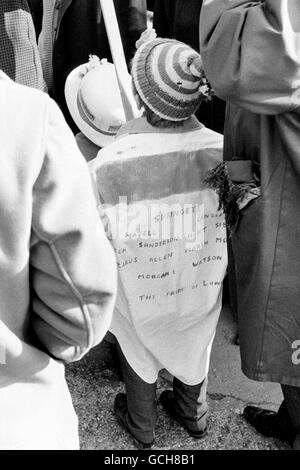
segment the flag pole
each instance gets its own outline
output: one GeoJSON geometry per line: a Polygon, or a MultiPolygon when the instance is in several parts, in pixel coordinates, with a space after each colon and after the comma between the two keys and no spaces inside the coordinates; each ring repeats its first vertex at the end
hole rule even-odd
{"type": "Polygon", "coordinates": [[[111,52],[116,71],[121,96],[126,119],[128,121],[137,116],[137,107],[132,93],[130,81],[127,79],[128,73],[127,65],[125,59],[123,46],[115,10],[113,0],[100,0],[100,4],[108,38],[111,52]]]}

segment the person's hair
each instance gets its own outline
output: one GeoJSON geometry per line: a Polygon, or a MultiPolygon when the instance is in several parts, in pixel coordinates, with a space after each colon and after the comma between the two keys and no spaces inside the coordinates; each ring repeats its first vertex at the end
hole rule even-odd
{"type": "Polygon", "coordinates": [[[143,105],[144,111],[143,115],[145,116],[147,121],[151,126],[159,128],[179,128],[183,126],[184,122],[185,121],[173,121],[164,119],[159,116],[154,112],[141,100],[143,105]]]}
{"type": "Polygon", "coordinates": [[[159,128],[179,128],[183,126],[184,121],[173,121],[164,119],[159,116],[147,106],[147,105],[140,96],[136,89],[136,88],[133,82],[132,82],[134,93],[136,93],[139,97],[141,104],[144,109],[143,115],[151,126],[159,128]]]}

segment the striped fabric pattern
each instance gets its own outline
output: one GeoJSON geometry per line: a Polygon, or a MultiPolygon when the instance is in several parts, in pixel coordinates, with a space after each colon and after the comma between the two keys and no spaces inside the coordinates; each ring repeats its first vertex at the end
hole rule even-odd
{"type": "Polygon", "coordinates": [[[0,34],[0,67],[10,78],[18,83],[40,89],[45,91],[45,84],[43,78],[42,69],[36,41],[35,31],[30,11],[26,0],[0,0],[0,19],[1,23],[0,34]]]}
{"type": "Polygon", "coordinates": [[[202,74],[202,63],[200,55],[194,50],[185,44],[175,40],[165,39],[160,38],[147,42],[139,47],[133,60],[132,67],[132,75],[135,87],[143,102],[155,113],[162,118],[173,121],[181,121],[189,118],[197,109],[201,102],[201,94],[199,90],[202,74]]]}

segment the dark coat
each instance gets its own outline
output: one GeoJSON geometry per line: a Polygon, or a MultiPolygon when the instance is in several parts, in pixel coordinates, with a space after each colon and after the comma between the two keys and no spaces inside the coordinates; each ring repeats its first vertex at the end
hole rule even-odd
{"type": "MultiPolygon", "coordinates": [[[[173,38],[183,42],[189,45],[199,52],[199,20],[202,3],[202,0],[156,0],[154,9],[153,22],[153,26],[159,37],[173,38]]],[[[210,103],[202,103],[200,108],[196,114],[197,118],[206,126],[223,134],[225,107],[225,103],[216,96],[210,103]]]]}
{"type": "Polygon", "coordinates": [[[27,0],[27,2],[31,11],[33,21],[35,29],[37,41],[42,28],[43,10],[43,1],[41,0],[27,0]]]}
{"type": "MultiPolygon", "coordinates": [[[[54,82],[54,89],[49,92],[61,107],[69,123],[75,128],[67,109],[64,94],[64,87],[66,79],[71,70],[83,63],[87,62],[90,54],[95,54],[102,58],[106,58],[111,61],[111,56],[109,44],[101,11],[99,0],[62,0],[59,12],[57,30],[54,34],[53,64],[54,82]]],[[[135,42],[147,27],[145,3],[138,0],[114,0],[115,7],[124,49],[125,56],[128,63],[135,53],[135,42]]],[[[30,0],[37,28],[41,26],[40,9],[40,0],[30,0]]]]}
{"type": "MultiPolygon", "coordinates": [[[[242,210],[238,227],[232,236],[232,243],[236,266],[239,323],[242,363],[243,370],[248,377],[256,380],[277,382],[293,386],[300,386],[300,368],[295,354],[300,336],[300,87],[300,54],[298,36],[294,33],[282,0],[266,0],[262,3],[245,0],[234,0],[229,3],[225,0],[212,0],[203,5],[200,25],[202,55],[208,76],[217,93],[230,102],[226,115],[224,156],[226,160],[237,159],[252,160],[260,165],[262,195],[242,210]]],[[[291,17],[300,28],[300,3],[295,5],[295,10],[291,17]]]]}

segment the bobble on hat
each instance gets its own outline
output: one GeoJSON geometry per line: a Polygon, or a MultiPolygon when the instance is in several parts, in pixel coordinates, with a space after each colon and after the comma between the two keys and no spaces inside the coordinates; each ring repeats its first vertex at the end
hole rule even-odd
{"type": "Polygon", "coordinates": [[[203,69],[201,57],[199,56],[200,57],[195,57],[189,66],[189,69],[191,73],[194,77],[201,78],[203,74],[203,69]]]}
{"type": "Polygon", "coordinates": [[[211,89],[205,77],[200,54],[184,43],[170,39],[157,38],[154,29],[147,29],[136,43],[138,48],[132,62],[132,78],[136,89],[141,99],[152,111],[163,119],[174,121],[184,121],[194,114],[203,99],[207,99],[211,94],[211,89]]]}

